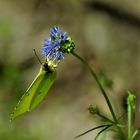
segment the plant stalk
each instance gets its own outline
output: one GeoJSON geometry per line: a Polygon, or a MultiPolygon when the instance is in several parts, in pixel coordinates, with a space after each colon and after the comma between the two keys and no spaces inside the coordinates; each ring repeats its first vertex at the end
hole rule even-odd
{"type": "Polygon", "coordinates": [[[123,138],[125,138],[123,133],[119,126],[117,126],[118,122],[118,121],[114,112],[113,108],[109,99],[106,92],[100,82],[95,72],[94,71],[85,60],[76,53],[74,51],[72,52],[71,53],[71,54],[81,61],[90,72],[94,78],[96,82],[99,87],[99,88],[101,91],[101,92],[103,95],[105,99],[110,111],[114,121],[115,122],[117,127],[123,138]]]}

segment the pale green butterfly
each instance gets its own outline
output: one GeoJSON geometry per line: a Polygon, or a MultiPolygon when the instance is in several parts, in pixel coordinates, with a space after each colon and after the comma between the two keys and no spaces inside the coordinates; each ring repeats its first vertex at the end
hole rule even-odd
{"type": "Polygon", "coordinates": [[[27,90],[18,103],[14,109],[14,110],[11,114],[11,121],[13,120],[20,115],[24,114],[23,113],[32,111],[46,96],[56,77],[56,71],[49,68],[47,63],[43,63],[38,74],[27,90]]]}

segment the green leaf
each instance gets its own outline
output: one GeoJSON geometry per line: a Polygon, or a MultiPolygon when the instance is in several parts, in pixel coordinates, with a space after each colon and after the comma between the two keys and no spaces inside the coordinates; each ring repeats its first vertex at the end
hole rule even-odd
{"type": "Polygon", "coordinates": [[[25,93],[22,97],[20,101],[18,103],[11,115],[11,121],[13,120],[20,115],[21,115],[26,112],[32,111],[44,98],[47,94],[50,88],[54,81],[56,76],[56,72],[50,72],[46,71],[41,68],[38,74],[34,80],[25,93]]]}
{"type": "Polygon", "coordinates": [[[78,138],[92,131],[100,128],[105,127],[105,128],[109,126],[112,126],[112,124],[104,124],[106,125],[101,125],[88,130],[85,132],[81,134],[76,136],[75,138],[78,138]]]}
{"type": "Polygon", "coordinates": [[[138,133],[138,129],[137,131],[136,129],[132,135],[131,139],[133,140],[137,135],[138,133]]]}
{"type": "Polygon", "coordinates": [[[125,128],[125,125],[121,124],[117,124],[117,126],[121,128],[125,128]]]}
{"type": "Polygon", "coordinates": [[[100,135],[101,134],[107,130],[108,128],[112,126],[113,125],[109,125],[107,126],[100,131],[98,133],[94,139],[92,140],[97,140],[97,139],[100,135]]]}

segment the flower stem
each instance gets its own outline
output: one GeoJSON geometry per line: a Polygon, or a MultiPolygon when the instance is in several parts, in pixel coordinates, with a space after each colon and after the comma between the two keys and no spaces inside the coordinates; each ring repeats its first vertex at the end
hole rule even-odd
{"type": "Polygon", "coordinates": [[[96,74],[92,68],[90,66],[83,58],[73,51],[72,53],[71,51],[71,54],[81,61],[86,67],[90,72],[94,78],[97,83],[97,86],[98,84],[100,91],[101,89],[101,92],[103,95],[106,101],[112,116],[114,121],[115,122],[118,129],[122,136],[123,138],[124,136],[124,135],[121,129],[119,129],[121,128],[117,126],[118,122],[117,118],[114,112],[113,108],[109,99],[106,92],[103,87],[98,78],[96,74]]]}
{"type": "Polygon", "coordinates": [[[127,98],[128,110],[128,140],[132,140],[133,139],[132,136],[134,132],[133,133],[134,130],[133,125],[135,118],[135,102],[136,98],[133,94],[133,92],[132,94],[129,90],[128,93],[129,94],[127,98]]]}
{"type": "Polygon", "coordinates": [[[111,124],[115,124],[117,123],[113,121],[103,115],[99,112],[96,114],[101,118],[107,121],[113,123],[111,124]]]}
{"type": "Polygon", "coordinates": [[[130,140],[132,132],[131,131],[131,108],[129,104],[128,107],[128,140],[130,140]]]}
{"type": "Polygon", "coordinates": [[[106,101],[111,113],[113,118],[116,123],[117,119],[114,112],[111,104],[106,92],[105,91],[100,82],[96,74],[86,61],[76,53],[74,52],[71,53],[82,62],[90,72],[94,78],[97,83],[97,84],[99,87],[106,101]]]}

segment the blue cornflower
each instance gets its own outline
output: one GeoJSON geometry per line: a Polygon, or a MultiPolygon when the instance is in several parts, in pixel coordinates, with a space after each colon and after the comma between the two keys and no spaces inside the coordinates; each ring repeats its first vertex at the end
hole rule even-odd
{"type": "Polygon", "coordinates": [[[61,58],[56,56],[57,52],[61,52],[59,51],[58,51],[60,47],[60,45],[58,41],[56,40],[52,41],[49,39],[47,40],[45,40],[43,50],[42,48],[42,52],[48,59],[52,59],[53,57],[57,57],[57,59],[61,59],[61,58]]]}
{"type": "Polygon", "coordinates": [[[61,32],[61,29],[60,31],[59,27],[56,26],[50,29],[51,34],[50,35],[50,36],[52,40],[54,40],[59,39],[57,40],[65,42],[66,41],[68,36],[67,37],[67,32],[61,32]]]}
{"type": "Polygon", "coordinates": [[[64,53],[69,53],[73,51],[74,47],[74,43],[72,39],[68,36],[66,32],[62,32],[59,28],[58,26],[54,26],[54,27],[50,29],[50,39],[46,39],[44,42],[44,45],[42,50],[42,54],[45,55],[47,63],[51,66],[54,67],[56,67],[60,60],[63,59],[64,59],[64,53]]]}

